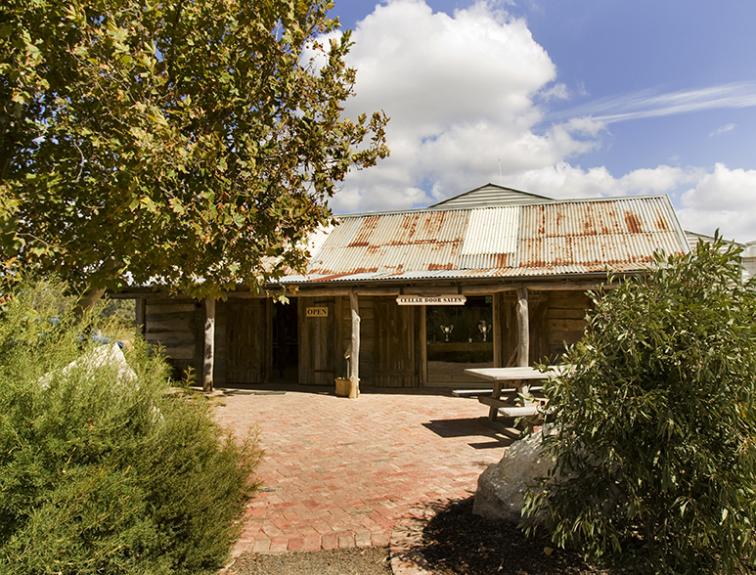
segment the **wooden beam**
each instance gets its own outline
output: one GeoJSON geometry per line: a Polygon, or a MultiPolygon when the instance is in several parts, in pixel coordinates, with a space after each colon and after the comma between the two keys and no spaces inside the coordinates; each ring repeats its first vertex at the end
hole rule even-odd
{"type": "Polygon", "coordinates": [[[299,289],[287,289],[286,296],[295,297],[310,297],[314,298],[329,297],[348,297],[352,293],[365,296],[395,296],[401,293],[400,287],[356,287],[352,289],[346,288],[316,287],[310,288],[303,287],[299,289]]]}
{"type": "Polygon", "coordinates": [[[529,366],[529,321],[528,298],[528,290],[524,287],[520,287],[517,292],[518,301],[516,306],[517,314],[517,331],[518,335],[517,348],[517,366],[521,367],[525,367],[529,366]]]}
{"type": "Polygon", "coordinates": [[[560,281],[534,281],[530,282],[490,283],[486,284],[474,283],[450,284],[429,282],[421,285],[398,285],[394,287],[377,285],[373,286],[356,286],[352,289],[324,286],[300,286],[296,288],[287,287],[287,295],[306,297],[321,297],[348,296],[352,291],[361,296],[433,295],[454,294],[460,293],[464,295],[490,295],[498,293],[515,293],[518,289],[525,287],[531,291],[586,291],[600,286],[613,287],[600,280],[562,280],[560,281]]]}
{"type": "Polygon", "coordinates": [[[228,294],[228,299],[269,299],[271,296],[271,294],[264,293],[257,293],[241,291],[233,292],[228,294]]]}
{"type": "Polygon", "coordinates": [[[349,294],[351,317],[351,346],[350,369],[349,377],[351,381],[349,398],[353,399],[359,397],[359,365],[360,343],[360,327],[361,319],[359,315],[359,306],[357,293],[352,290],[349,294]]]}
{"type": "Polygon", "coordinates": [[[501,299],[500,294],[493,294],[492,297],[492,334],[493,356],[493,363],[494,367],[502,367],[502,334],[501,299]]]}
{"type": "MultiPolygon", "coordinates": [[[[521,278],[502,278],[494,282],[484,283],[478,278],[459,278],[450,284],[444,284],[430,280],[415,280],[404,284],[397,282],[387,286],[384,281],[377,281],[372,285],[363,285],[351,287],[358,295],[377,295],[421,294],[458,293],[458,285],[462,294],[471,295],[488,295],[499,292],[515,291],[522,286],[527,286],[530,290],[539,291],[588,290],[603,286],[611,289],[618,284],[607,284],[606,274],[598,273],[581,278],[559,277],[524,282],[521,278]]],[[[289,285],[271,284],[271,291],[285,289],[286,294],[295,297],[299,295],[312,297],[325,296],[347,296],[351,290],[347,287],[335,287],[324,284],[311,284],[289,285]]],[[[172,297],[166,288],[156,287],[132,287],[122,291],[108,292],[108,298],[129,299],[137,297],[158,298],[163,299],[172,297]]],[[[228,298],[252,298],[269,297],[266,293],[252,293],[241,289],[228,294],[228,298]]],[[[643,275],[644,271],[617,273],[621,277],[643,275]]]]}
{"type": "Polygon", "coordinates": [[[549,283],[543,282],[528,284],[525,287],[532,291],[542,291],[546,292],[557,291],[583,291],[594,290],[602,286],[608,288],[616,287],[616,284],[607,284],[606,281],[565,281],[563,282],[549,283]]]}
{"type": "Polygon", "coordinates": [[[214,360],[215,336],[215,322],[216,300],[208,297],[205,301],[204,343],[203,368],[202,386],[204,391],[208,392],[213,390],[214,360]]]}
{"type": "Polygon", "coordinates": [[[264,354],[265,359],[264,363],[263,380],[267,383],[272,379],[273,373],[273,324],[274,302],[268,297],[265,302],[265,334],[263,343],[265,347],[264,354]]]}

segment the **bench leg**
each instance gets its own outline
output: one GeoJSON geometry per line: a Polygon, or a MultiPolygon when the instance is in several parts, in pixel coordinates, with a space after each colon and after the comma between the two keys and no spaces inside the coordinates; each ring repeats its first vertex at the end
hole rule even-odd
{"type": "MultiPolygon", "coordinates": [[[[502,384],[501,382],[494,382],[492,394],[492,399],[499,399],[501,394],[502,384]]],[[[492,405],[489,409],[489,421],[496,421],[498,413],[498,407],[492,405]]]]}

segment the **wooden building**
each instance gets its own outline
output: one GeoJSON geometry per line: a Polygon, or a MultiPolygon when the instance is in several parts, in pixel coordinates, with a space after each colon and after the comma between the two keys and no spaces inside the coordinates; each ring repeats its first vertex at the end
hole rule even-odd
{"type": "MultiPolygon", "coordinates": [[[[648,197],[555,201],[524,193],[518,203],[516,191],[489,185],[459,197],[463,205],[455,205],[454,199],[427,209],[340,217],[338,225],[315,238],[307,274],[286,276],[280,282],[289,294],[289,305],[238,291],[216,305],[213,378],[216,385],[252,385],[276,383],[332,385],[335,377],[350,376],[363,386],[394,387],[440,386],[457,387],[470,383],[463,370],[469,367],[525,365],[556,355],[582,335],[588,299],[584,292],[606,280],[608,272],[627,274],[643,272],[657,249],[669,253],[687,252],[686,238],[667,197],[648,197]],[[502,190],[500,206],[495,202],[496,190],[502,190]]],[[[147,340],[163,345],[177,372],[191,366],[202,373],[205,308],[203,303],[150,291],[138,293],[137,315],[147,340]]]]}

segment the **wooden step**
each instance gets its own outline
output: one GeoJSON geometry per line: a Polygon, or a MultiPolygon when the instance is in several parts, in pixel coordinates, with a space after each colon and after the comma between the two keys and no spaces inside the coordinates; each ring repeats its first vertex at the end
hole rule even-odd
{"type": "Polygon", "coordinates": [[[485,395],[491,396],[494,390],[490,389],[460,389],[452,390],[452,395],[459,397],[473,397],[485,395]]]}
{"type": "Polygon", "coordinates": [[[511,407],[514,405],[513,402],[514,397],[509,398],[505,397],[498,399],[493,398],[489,396],[479,396],[478,401],[482,404],[487,405],[491,407],[501,408],[506,407],[511,407]]]}
{"type": "Polygon", "coordinates": [[[502,407],[497,410],[500,416],[516,418],[519,417],[529,417],[537,415],[539,412],[539,404],[529,404],[525,406],[516,406],[502,407]]]}

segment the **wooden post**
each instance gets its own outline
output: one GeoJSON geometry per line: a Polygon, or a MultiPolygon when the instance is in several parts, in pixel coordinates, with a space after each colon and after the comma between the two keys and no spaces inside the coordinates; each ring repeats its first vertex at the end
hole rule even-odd
{"type": "Polygon", "coordinates": [[[529,322],[528,299],[528,291],[526,287],[522,287],[517,289],[517,323],[518,333],[517,356],[517,363],[518,367],[527,367],[529,364],[529,322]]]}
{"type": "Polygon", "coordinates": [[[311,378],[313,368],[310,362],[310,353],[309,348],[313,345],[307,332],[307,328],[305,320],[305,309],[303,297],[296,297],[297,313],[297,331],[299,343],[298,348],[298,370],[297,381],[299,385],[313,383],[307,378],[311,378]]]}
{"type": "Polygon", "coordinates": [[[492,296],[492,329],[493,363],[494,367],[502,367],[502,341],[501,294],[495,292],[492,296]]]}
{"type": "Polygon", "coordinates": [[[213,392],[214,353],[215,341],[215,316],[216,300],[208,297],[205,301],[204,343],[203,368],[202,385],[205,392],[213,392]]]}
{"type": "MultiPolygon", "coordinates": [[[[529,320],[528,297],[528,291],[526,287],[520,287],[517,291],[517,314],[518,339],[517,350],[517,363],[518,367],[529,367],[529,320]]],[[[529,392],[528,386],[521,381],[518,386],[519,393],[526,396],[529,392]]]]}
{"type": "Polygon", "coordinates": [[[359,314],[358,296],[354,290],[351,290],[349,296],[351,315],[351,347],[350,370],[349,377],[351,381],[349,398],[352,399],[359,397],[359,364],[360,342],[360,326],[361,320],[359,314]]]}

